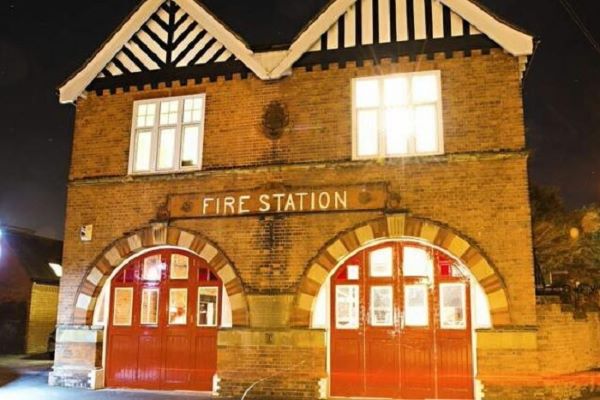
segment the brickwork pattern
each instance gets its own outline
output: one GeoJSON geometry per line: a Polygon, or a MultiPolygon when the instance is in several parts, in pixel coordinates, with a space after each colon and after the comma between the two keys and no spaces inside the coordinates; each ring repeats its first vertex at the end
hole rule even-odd
{"type": "Polygon", "coordinates": [[[44,353],[48,351],[48,339],[50,334],[56,327],[58,303],[58,296],[59,288],[55,285],[46,285],[33,283],[31,294],[31,300],[29,306],[29,315],[27,331],[26,350],[27,354],[33,354],[44,353]]]}

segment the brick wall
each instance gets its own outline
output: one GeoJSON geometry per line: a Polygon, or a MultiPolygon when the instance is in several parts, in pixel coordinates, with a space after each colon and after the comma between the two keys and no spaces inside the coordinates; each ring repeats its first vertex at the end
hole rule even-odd
{"type": "MultiPolygon", "coordinates": [[[[68,196],[65,245],[59,307],[59,324],[69,325],[72,321],[76,292],[91,264],[111,243],[154,219],[159,206],[165,202],[168,194],[252,189],[276,184],[311,187],[385,181],[401,196],[398,210],[445,224],[481,247],[497,269],[507,285],[512,321],[514,325],[536,325],[527,176],[519,66],[517,60],[496,50],[487,56],[474,51],[472,58],[457,53],[449,60],[438,54],[433,60],[419,57],[414,63],[403,57],[397,64],[382,59],[381,65],[331,67],[326,71],[295,69],[291,76],[275,82],[264,82],[254,78],[200,83],[174,87],[97,96],[93,93],[78,102],[68,196]],[[351,79],[358,76],[441,69],[445,152],[442,156],[351,162],[351,79]],[[133,100],[206,92],[207,96],[203,172],[141,177],[127,177],[133,100]],[[270,141],[261,134],[260,123],[263,109],[272,100],[284,101],[288,108],[292,125],[279,141],[270,141]],[[87,243],[79,242],[78,229],[83,224],[94,224],[94,240],[87,243]]],[[[171,225],[205,234],[233,262],[248,295],[292,299],[311,258],[330,240],[346,229],[380,216],[382,212],[341,212],[332,213],[220,218],[171,221],[171,225]]],[[[294,351],[295,344],[281,346],[257,342],[249,346],[219,340],[219,369],[223,394],[239,394],[245,386],[264,375],[251,366],[263,359],[265,372],[280,374],[256,388],[255,395],[288,398],[312,396],[317,389],[317,377],[324,374],[325,349],[311,346],[294,351]],[[301,379],[284,379],[287,365],[303,364],[308,359],[311,367],[301,379]]],[[[253,329],[263,329],[264,321],[274,320],[284,336],[290,332],[284,306],[277,311],[283,318],[275,318],[256,301],[249,311],[253,329]]],[[[62,344],[57,364],[68,367],[71,356],[78,364],[83,356],[75,345],[62,344]]],[[[502,360],[514,364],[520,362],[524,352],[507,351],[502,360]]],[[[523,363],[533,370],[538,364],[523,363]]]]}
{"type": "Polygon", "coordinates": [[[13,353],[22,353],[25,349],[25,343],[26,325],[30,292],[32,283],[25,269],[16,253],[11,247],[6,238],[0,238],[0,337],[4,339],[0,341],[0,354],[13,353]]]}
{"type": "Polygon", "coordinates": [[[600,320],[598,312],[588,312],[586,317],[575,318],[572,310],[564,309],[557,299],[549,298],[541,298],[537,307],[539,330],[539,354],[542,373],[546,380],[546,391],[548,396],[564,399],[576,398],[581,395],[581,391],[593,386],[593,377],[586,372],[600,367],[600,320]]]}
{"type": "Polygon", "coordinates": [[[47,345],[48,337],[55,328],[57,319],[58,298],[59,286],[39,284],[34,283],[32,287],[31,300],[29,307],[29,317],[27,330],[26,349],[26,353],[30,354],[43,353],[47,352],[47,345]]]}

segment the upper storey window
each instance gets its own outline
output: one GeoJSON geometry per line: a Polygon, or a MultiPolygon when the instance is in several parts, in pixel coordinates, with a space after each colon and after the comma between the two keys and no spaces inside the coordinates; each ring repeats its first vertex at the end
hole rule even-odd
{"type": "Polygon", "coordinates": [[[134,103],[134,110],[129,170],[132,174],[147,173],[175,172],[201,169],[202,157],[204,121],[205,94],[199,95],[138,101],[134,103]]]}
{"type": "Polygon", "coordinates": [[[439,71],[399,74],[354,79],[353,84],[353,157],[357,159],[439,154],[443,153],[442,116],[440,75],[439,71]]]}

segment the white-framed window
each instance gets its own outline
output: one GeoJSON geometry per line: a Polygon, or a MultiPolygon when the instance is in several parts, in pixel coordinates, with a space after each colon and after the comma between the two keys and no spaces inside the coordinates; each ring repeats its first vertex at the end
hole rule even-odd
{"type": "Polygon", "coordinates": [[[201,169],[204,126],[205,93],[196,95],[164,98],[138,101],[134,102],[129,167],[129,174],[166,173],[201,169]]]}
{"type": "Polygon", "coordinates": [[[441,71],[428,71],[424,72],[396,74],[359,78],[354,79],[352,84],[353,112],[353,159],[361,159],[443,154],[443,134],[441,84],[441,71]]]}

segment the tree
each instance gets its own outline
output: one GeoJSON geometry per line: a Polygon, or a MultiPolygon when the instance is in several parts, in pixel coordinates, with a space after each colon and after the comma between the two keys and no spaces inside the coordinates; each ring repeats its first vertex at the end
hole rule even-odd
{"type": "Polygon", "coordinates": [[[600,207],[593,205],[574,210],[567,210],[556,188],[532,186],[530,193],[532,213],[534,254],[536,263],[541,269],[546,278],[554,271],[567,271],[574,279],[596,285],[600,280],[600,207]]]}

